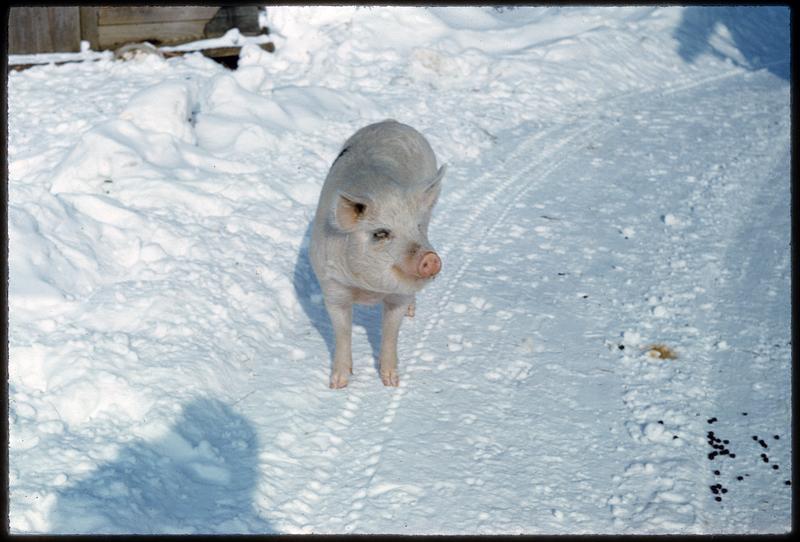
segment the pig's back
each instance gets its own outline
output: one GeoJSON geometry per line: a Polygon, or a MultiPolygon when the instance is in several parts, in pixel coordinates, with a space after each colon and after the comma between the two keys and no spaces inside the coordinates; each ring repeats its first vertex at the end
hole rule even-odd
{"type": "Polygon", "coordinates": [[[385,120],[361,128],[346,141],[334,166],[339,165],[344,168],[361,167],[375,168],[384,172],[398,183],[413,184],[421,183],[433,178],[436,173],[436,157],[430,145],[423,135],[413,128],[393,120],[385,120]]]}

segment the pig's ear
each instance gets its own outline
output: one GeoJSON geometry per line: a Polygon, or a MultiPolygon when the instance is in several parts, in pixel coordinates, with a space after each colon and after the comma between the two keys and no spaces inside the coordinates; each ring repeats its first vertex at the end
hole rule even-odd
{"type": "Polygon", "coordinates": [[[447,170],[447,165],[442,165],[433,179],[428,182],[426,187],[423,191],[421,197],[421,202],[424,207],[432,207],[436,202],[441,190],[441,182],[443,177],[447,170]]]}
{"type": "Polygon", "coordinates": [[[337,195],[334,211],[334,223],[340,229],[346,232],[353,231],[361,220],[366,216],[367,210],[372,203],[368,198],[354,196],[350,194],[340,191],[337,195]]]}

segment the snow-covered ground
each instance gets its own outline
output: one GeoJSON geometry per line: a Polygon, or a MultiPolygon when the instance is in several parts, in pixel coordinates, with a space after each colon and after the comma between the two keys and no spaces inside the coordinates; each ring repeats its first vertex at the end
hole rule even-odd
{"type": "Polygon", "coordinates": [[[267,14],[275,54],[247,45],[235,72],[197,54],[166,60],[152,56],[37,67],[8,74],[9,390],[9,491],[12,533],[783,533],[791,528],[789,8],[624,7],[438,8],[269,7],[267,14]],[[400,329],[400,388],[384,388],[376,371],[380,313],[377,307],[356,308],[353,379],[345,390],[328,389],[332,333],[307,256],[308,228],[324,177],[345,139],[361,126],[389,117],[422,131],[448,170],[429,234],[443,259],[443,272],[417,299],[416,315],[400,329]]]}

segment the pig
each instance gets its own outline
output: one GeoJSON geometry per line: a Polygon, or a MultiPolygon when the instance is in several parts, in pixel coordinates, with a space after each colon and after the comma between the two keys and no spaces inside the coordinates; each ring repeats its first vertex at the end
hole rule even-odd
{"type": "Polygon", "coordinates": [[[397,355],[398,334],[404,314],[413,317],[415,294],[432,281],[442,268],[442,261],[428,240],[428,228],[434,206],[439,196],[446,165],[438,169],[435,154],[425,137],[412,127],[390,119],[361,128],[346,141],[331,167],[323,185],[314,219],[309,247],[309,257],[323,294],[324,303],[333,326],[335,341],[330,387],[334,389],[346,387],[351,370],[352,304],[374,304],[382,302],[382,324],[379,360],[381,380],[385,386],[398,386],[397,355]]]}

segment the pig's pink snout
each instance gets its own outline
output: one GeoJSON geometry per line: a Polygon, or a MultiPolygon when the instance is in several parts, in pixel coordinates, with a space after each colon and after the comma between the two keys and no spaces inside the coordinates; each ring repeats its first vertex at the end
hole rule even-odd
{"type": "Polygon", "coordinates": [[[417,270],[418,275],[423,278],[428,278],[433,277],[438,274],[441,268],[441,261],[439,257],[435,252],[429,251],[420,258],[417,270]]]}

